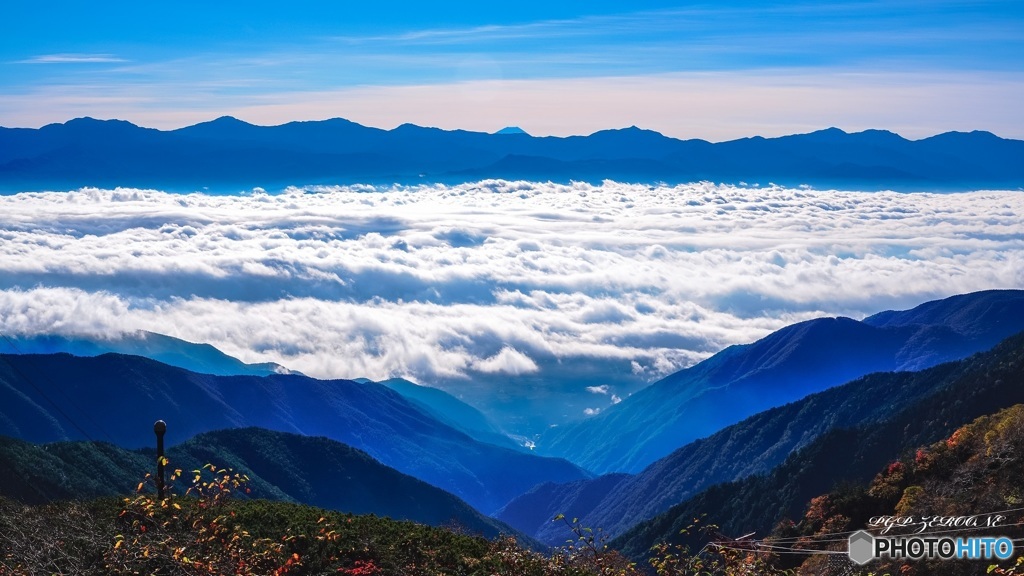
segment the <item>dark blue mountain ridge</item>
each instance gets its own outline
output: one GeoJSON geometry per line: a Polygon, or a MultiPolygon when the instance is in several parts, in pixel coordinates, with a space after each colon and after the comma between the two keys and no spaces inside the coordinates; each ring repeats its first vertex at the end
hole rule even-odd
{"type": "Polygon", "coordinates": [[[536,484],[545,481],[573,481],[590,475],[562,459],[547,458],[482,442],[440,422],[397,393],[379,384],[339,380],[318,380],[299,375],[241,376],[216,376],[191,372],[139,357],[112,354],[83,358],[62,354],[43,355],[0,355],[0,433],[32,442],[86,439],[106,440],[123,447],[136,448],[152,442],[147,431],[158,418],[169,422],[168,443],[174,443],[211,430],[251,426],[312,436],[325,436],[365,451],[379,461],[461,497],[482,512],[489,513],[536,484]]]}
{"type": "Polygon", "coordinates": [[[265,375],[298,373],[273,362],[248,364],[226,354],[210,344],[194,343],[157,333],[146,331],[137,331],[106,338],[49,334],[8,337],[0,342],[0,352],[15,354],[46,354],[65,353],[77,356],[96,356],[107,353],[114,353],[141,356],[166,364],[195,372],[216,375],[265,375]]]}
{"type": "MultiPolygon", "coordinates": [[[[194,372],[223,376],[240,375],[302,374],[273,362],[257,363],[245,363],[224,353],[212,345],[192,342],[148,331],[135,331],[105,338],[48,334],[28,336],[13,336],[0,341],[0,353],[23,354],[45,354],[66,353],[76,356],[96,356],[107,353],[113,353],[140,356],[194,372]]],[[[378,383],[397,392],[436,419],[482,442],[526,451],[522,444],[509,437],[477,409],[439,389],[396,378],[378,383]]],[[[355,379],[365,384],[373,380],[355,379]]]]}
{"type": "Polygon", "coordinates": [[[501,431],[490,419],[477,409],[440,389],[415,383],[401,378],[393,378],[377,382],[396,392],[425,411],[439,421],[465,433],[474,439],[487,443],[528,452],[525,447],[501,431]]]}
{"type": "Polygon", "coordinates": [[[906,312],[886,312],[860,322],[849,318],[820,318],[785,327],[754,343],[729,347],[708,359],[654,383],[598,415],[548,431],[537,442],[538,453],[565,457],[594,472],[636,472],[688,442],[707,436],[746,417],[874,372],[920,369],[987,349],[1006,337],[1024,329],[1024,290],[995,290],[964,295],[922,305],[906,312]]]}
{"type": "Polygon", "coordinates": [[[864,189],[953,190],[1024,187],[1024,141],[1004,139],[987,132],[948,133],[913,141],[880,129],[849,134],[837,128],[777,138],[754,137],[716,143],[696,139],[680,140],[635,127],[599,131],[587,136],[537,137],[524,133],[489,133],[421,127],[407,123],[390,130],[367,127],[341,118],[319,121],[292,122],[276,126],[256,126],[228,116],[187,127],[165,131],[139,127],[124,121],[81,118],[33,129],[0,128],[0,191],[11,192],[49,188],[66,189],[88,186],[135,186],[187,191],[205,188],[234,191],[251,185],[273,189],[306,184],[463,182],[468,178],[522,178],[555,182],[616,180],[677,183],[705,180],[720,182],[752,182],[864,189]]]}

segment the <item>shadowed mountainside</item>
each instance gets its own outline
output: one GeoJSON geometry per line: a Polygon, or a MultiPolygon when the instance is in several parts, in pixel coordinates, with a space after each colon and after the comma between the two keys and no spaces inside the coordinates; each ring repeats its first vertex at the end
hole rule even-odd
{"type": "MultiPolygon", "coordinates": [[[[683,538],[679,531],[705,512],[710,522],[720,525],[724,534],[743,534],[753,531],[766,536],[782,518],[799,519],[811,498],[842,486],[864,485],[892,460],[912,454],[915,449],[947,437],[957,428],[978,418],[1024,402],[1024,333],[1008,339],[992,350],[949,365],[940,366],[926,372],[950,372],[951,381],[931,394],[881,419],[847,427],[833,428],[791,455],[771,472],[710,487],[652,519],[639,523],[612,542],[612,546],[635,558],[644,557],[654,543],[663,541],[680,542],[683,538]]],[[[890,374],[890,390],[896,390],[916,374],[890,374]]],[[[887,395],[880,393],[875,401],[884,402],[887,395]]]]}
{"type": "Polygon", "coordinates": [[[565,528],[549,521],[557,513],[579,518],[586,526],[601,527],[611,538],[621,534],[642,519],[650,519],[715,484],[739,480],[757,474],[766,474],[792,454],[834,430],[869,426],[883,421],[965,378],[978,365],[972,360],[962,360],[914,372],[876,373],[807,397],[795,402],[759,413],[703,439],[691,443],[652,464],[636,475],[613,474],[566,484],[542,484],[512,501],[496,513],[496,517],[548,544],[560,543],[565,537],[565,528]]]}
{"type": "Polygon", "coordinates": [[[709,435],[748,416],[874,372],[920,369],[988,349],[1024,328],[1024,290],[994,290],[962,295],[920,305],[908,311],[882,313],[860,321],[847,318],[818,318],[783,328],[752,344],[732,346],[702,362],[664,378],[593,417],[548,431],[537,443],[538,453],[568,458],[594,472],[637,472],[683,445],[709,435]]]}
{"type": "Polygon", "coordinates": [[[169,422],[169,444],[211,430],[252,426],[312,436],[325,436],[363,450],[383,463],[455,494],[485,513],[495,510],[516,495],[543,481],[570,481],[587,477],[587,473],[567,462],[480,442],[438,421],[394,391],[377,384],[342,380],[322,381],[298,375],[244,376],[214,376],[186,371],[143,358],[111,354],[88,358],[59,355],[0,355],[0,433],[38,443],[69,439],[101,439],[132,449],[150,443],[149,429],[157,418],[169,422]]]}

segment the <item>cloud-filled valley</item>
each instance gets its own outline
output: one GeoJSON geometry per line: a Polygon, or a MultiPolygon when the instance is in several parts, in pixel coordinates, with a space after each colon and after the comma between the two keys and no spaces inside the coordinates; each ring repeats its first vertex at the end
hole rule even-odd
{"type": "Polygon", "coordinates": [[[0,197],[0,330],[7,335],[61,334],[103,337],[142,329],[211,344],[246,361],[274,361],[317,377],[404,377],[444,387],[496,416],[527,408],[532,417],[505,424],[519,433],[597,412],[661,376],[691,364],[728,345],[749,342],[787,324],[820,315],[864,316],[887,308],[907,308],[929,299],[983,289],[1024,287],[1024,195],[1013,191],[948,194],[865,193],[695,184],[671,187],[606,183],[602,185],[487,181],[453,186],[394,187],[317,187],[225,196],[124,189],[29,193],[0,197]]]}

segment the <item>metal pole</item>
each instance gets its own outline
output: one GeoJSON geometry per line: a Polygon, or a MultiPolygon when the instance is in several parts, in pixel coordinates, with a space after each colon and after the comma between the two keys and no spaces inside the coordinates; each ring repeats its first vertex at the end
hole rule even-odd
{"type": "Polygon", "coordinates": [[[157,445],[157,469],[156,482],[158,499],[162,501],[164,498],[165,490],[164,467],[164,436],[167,426],[163,420],[158,420],[154,425],[154,431],[156,435],[157,445]]]}

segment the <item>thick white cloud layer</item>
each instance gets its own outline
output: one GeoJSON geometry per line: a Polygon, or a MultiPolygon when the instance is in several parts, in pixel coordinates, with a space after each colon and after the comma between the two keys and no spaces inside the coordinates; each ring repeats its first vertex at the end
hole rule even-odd
{"type": "Polygon", "coordinates": [[[456,388],[469,399],[484,404],[500,384],[502,398],[526,398],[547,385],[550,400],[567,403],[563,416],[575,417],[599,395],[613,402],[653,379],[690,364],[729,344],[749,342],[788,323],[821,315],[861,316],[884,309],[909,307],[926,300],[980,289],[1024,287],[1024,193],[902,194],[747,188],[701,184],[667,187],[486,181],[472,184],[378,189],[360,186],[295,189],[276,195],[254,192],[236,196],[181,195],[145,190],[84,190],[62,193],[27,193],[0,198],[0,329],[6,334],[52,333],[97,336],[144,329],[211,344],[247,361],[275,361],[315,376],[382,378],[397,375],[456,388]],[[570,384],[557,374],[579,374],[582,365],[598,366],[604,378],[586,374],[570,384]]]}

